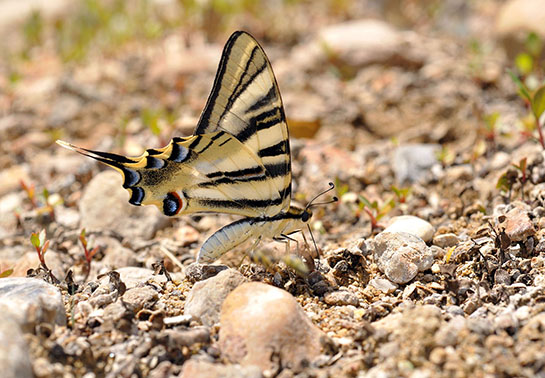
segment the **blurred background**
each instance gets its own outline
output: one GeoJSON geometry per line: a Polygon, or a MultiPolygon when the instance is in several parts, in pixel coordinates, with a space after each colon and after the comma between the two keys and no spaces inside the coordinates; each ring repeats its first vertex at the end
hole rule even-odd
{"type": "MultiPolygon", "coordinates": [[[[85,147],[139,156],[145,148],[165,146],[173,136],[191,135],[210,91],[223,45],[234,30],[246,30],[255,36],[270,57],[283,96],[292,139],[293,170],[295,190],[307,194],[296,198],[302,201],[329,181],[336,180],[339,194],[351,202],[360,194],[371,200],[395,186],[397,191],[426,177],[437,180],[437,171],[430,173],[432,165],[458,167],[438,189],[436,203],[452,194],[455,198],[464,188],[466,171],[478,172],[480,205],[485,206],[503,172],[499,170],[535,150],[538,138],[536,116],[529,105],[543,81],[542,67],[545,9],[539,0],[422,1],[416,0],[359,1],[353,0],[306,1],[302,0],[252,1],[244,0],[132,0],[49,0],[1,0],[0,5],[0,145],[0,200],[1,214],[9,214],[0,229],[4,235],[11,234],[18,223],[12,212],[29,207],[21,182],[60,196],[65,206],[75,206],[87,181],[100,167],[53,145],[60,138],[85,147]],[[523,145],[523,151],[512,153],[523,145]]],[[[424,190],[419,197],[423,202],[430,197],[424,190]]]]}

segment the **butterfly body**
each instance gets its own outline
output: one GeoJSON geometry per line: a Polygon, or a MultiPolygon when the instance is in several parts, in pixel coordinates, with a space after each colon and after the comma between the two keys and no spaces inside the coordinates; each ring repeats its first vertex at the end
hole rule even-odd
{"type": "Polygon", "coordinates": [[[301,229],[310,219],[311,211],[291,206],[291,160],[288,130],[279,90],[270,64],[263,50],[252,36],[244,32],[234,32],[225,45],[212,90],[195,131],[195,135],[175,138],[165,147],[158,149],[149,149],[138,157],[129,157],[77,147],[66,142],[58,141],[61,145],[113,167],[123,175],[123,187],[129,191],[131,205],[156,205],[165,215],[172,216],[200,212],[229,213],[245,217],[226,226],[214,233],[203,245],[198,257],[200,262],[211,262],[229,250],[251,238],[279,237],[301,229]]]}
{"type": "Polygon", "coordinates": [[[276,238],[288,235],[294,232],[301,230],[307,223],[312,215],[310,210],[291,206],[287,212],[282,212],[272,217],[243,218],[228,225],[215,232],[212,236],[208,238],[202,246],[198,255],[197,261],[201,263],[209,263],[214,261],[225,253],[250,239],[276,238]]]}

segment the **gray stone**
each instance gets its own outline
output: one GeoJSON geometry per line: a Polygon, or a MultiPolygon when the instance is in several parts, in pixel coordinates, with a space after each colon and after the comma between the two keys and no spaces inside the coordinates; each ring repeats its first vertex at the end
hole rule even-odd
{"type": "Polygon", "coordinates": [[[418,217],[409,215],[404,215],[400,216],[397,216],[391,219],[387,228],[382,232],[405,232],[417,236],[425,242],[429,242],[432,238],[434,234],[435,230],[433,226],[428,222],[418,217]]]}
{"type": "Polygon", "coordinates": [[[413,279],[419,271],[423,271],[430,268],[433,263],[433,254],[430,248],[425,244],[423,240],[409,233],[398,232],[396,233],[382,232],[374,238],[374,257],[378,267],[386,275],[388,279],[398,284],[406,283],[413,279]]]}
{"type": "Polygon", "coordinates": [[[234,363],[239,363],[244,366],[257,365],[263,370],[267,370],[282,367],[290,366],[292,371],[297,372],[320,355],[325,334],[312,323],[294,297],[284,290],[258,282],[250,282],[240,286],[231,293],[224,302],[221,310],[219,340],[219,345],[222,355],[234,363]]]}
{"type": "Polygon", "coordinates": [[[18,322],[9,315],[4,313],[0,322],[0,366],[2,366],[2,377],[7,378],[30,378],[34,376],[30,359],[29,350],[22,331],[19,326],[18,322]]]}
{"type": "Polygon", "coordinates": [[[197,319],[200,319],[203,325],[211,326],[218,322],[220,318],[221,307],[226,297],[236,288],[248,280],[242,274],[235,270],[231,269],[227,269],[222,271],[215,276],[196,283],[188,294],[184,309],[184,315],[190,315],[197,319]]]}
{"type": "Polygon", "coordinates": [[[128,239],[136,237],[140,239],[149,240],[155,235],[156,231],[168,224],[168,219],[155,206],[133,206],[128,203],[129,197],[129,192],[122,188],[122,177],[115,171],[104,171],[95,176],[88,184],[79,203],[81,218],[81,227],[89,230],[113,230],[128,239]]]}
{"type": "Polygon", "coordinates": [[[39,279],[29,278],[4,278],[0,280],[0,311],[10,314],[19,325],[24,332],[33,332],[37,324],[46,323],[53,325],[66,325],[66,317],[64,305],[61,294],[58,288],[39,279]]]}
{"type": "Polygon", "coordinates": [[[451,233],[448,233],[444,234],[436,235],[433,239],[433,244],[442,248],[446,248],[454,246],[458,244],[459,243],[459,239],[458,238],[455,234],[451,233]]]}
{"type": "Polygon", "coordinates": [[[440,146],[432,144],[412,144],[400,146],[394,152],[392,165],[397,182],[402,184],[416,182],[426,178],[427,175],[433,166],[438,163],[437,156],[440,146]]]}

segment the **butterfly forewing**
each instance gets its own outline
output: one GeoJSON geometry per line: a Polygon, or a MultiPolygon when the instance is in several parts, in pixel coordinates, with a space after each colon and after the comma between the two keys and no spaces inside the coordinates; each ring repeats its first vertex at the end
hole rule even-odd
{"type": "Polygon", "coordinates": [[[224,49],[212,90],[196,130],[196,134],[206,134],[219,129],[231,134],[256,155],[265,169],[267,177],[275,188],[277,195],[272,197],[269,205],[262,209],[262,215],[272,216],[289,207],[291,191],[291,174],[288,130],[281,98],[271,66],[263,50],[252,36],[243,32],[236,32],[231,36],[224,49]]]}

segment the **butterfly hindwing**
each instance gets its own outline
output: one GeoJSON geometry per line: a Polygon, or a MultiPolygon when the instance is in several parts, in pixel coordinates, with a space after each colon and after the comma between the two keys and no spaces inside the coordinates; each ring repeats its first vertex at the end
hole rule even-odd
{"type": "Polygon", "coordinates": [[[131,193],[129,202],[135,205],[155,205],[168,216],[199,212],[221,212],[247,216],[261,216],[272,204],[279,204],[281,200],[272,182],[268,178],[262,164],[248,148],[231,135],[222,131],[218,131],[213,133],[182,138],[174,138],[168,146],[160,149],[149,149],[139,157],[130,158],[115,154],[90,150],[74,146],[64,142],[59,142],[63,146],[100,161],[118,170],[123,176],[123,187],[131,193]]]}
{"type": "Polygon", "coordinates": [[[263,215],[272,216],[289,207],[291,191],[291,163],[288,130],[280,93],[269,61],[262,48],[253,37],[244,32],[235,32],[226,43],[212,90],[198,124],[195,134],[205,134],[218,130],[222,130],[232,135],[240,141],[260,159],[281,200],[279,205],[271,205],[263,215]]]}

